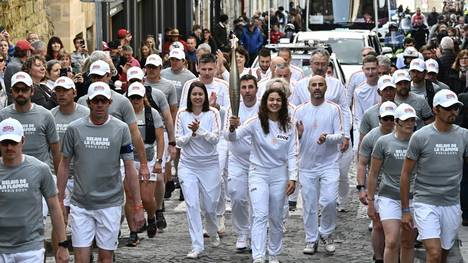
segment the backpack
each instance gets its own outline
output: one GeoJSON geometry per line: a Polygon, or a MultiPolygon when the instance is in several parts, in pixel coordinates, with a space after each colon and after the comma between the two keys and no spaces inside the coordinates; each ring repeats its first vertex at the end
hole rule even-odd
{"type": "Polygon", "coordinates": [[[160,114],[161,112],[161,111],[159,107],[154,100],[152,96],[152,87],[150,86],[145,86],[145,94],[151,106],[152,107],[156,109],[160,114]]]}
{"type": "Polygon", "coordinates": [[[151,110],[152,110],[152,108],[148,106],[145,106],[144,108],[145,128],[145,134],[144,143],[147,144],[152,144],[154,143],[156,139],[156,135],[154,126],[154,122],[151,110]]]}

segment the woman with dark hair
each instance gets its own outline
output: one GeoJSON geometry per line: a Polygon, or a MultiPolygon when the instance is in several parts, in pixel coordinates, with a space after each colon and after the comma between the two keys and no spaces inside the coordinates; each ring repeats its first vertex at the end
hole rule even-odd
{"type": "Polygon", "coordinates": [[[64,46],[60,38],[55,36],[54,36],[50,38],[48,43],[47,46],[47,50],[46,61],[53,60],[51,59],[55,59],[59,60],[60,52],[64,47],[64,46]]]}
{"type": "Polygon", "coordinates": [[[140,49],[140,57],[139,62],[141,67],[144,67],[146,63],[146,60],[149,55],[154,54],[152,50],[148,44],[143,44],[140,49]]]}
{"type": "Polygon", "coordinates": [[[51,60],[46,63],[46,77],[47,79],[45,83],[50,90],[53,91],[53,88],[55,84],[55,81],[60,77],[61,69],[62,69],[60,61],[56,60],[51,60]]]}
{"type": "Polygon", "coordinates": [[[56,98],[55,93],[52,92],[46,84],[44,84],[45,79],[46,75],[46,70],[45,61],[41,57],[37,55],[33,55],[26,60],[22,67],[22,70],[30,75],[33,81],[34,92],[31,99],[33,103],[40,105],[49,110],[57,106],[56,98]]]}
{"type": "Polygon", "coordinates": [[[236,50],[235,52],[236,58],[237,68],[238,66],[239,77],[243,77],[242,76],[247,74],[251,74],[251,68],[247,68],[245,67],[249,61],[249,56],[248,52],[243,46],[239,46],[236,50]]]}
{"type": "Polygon", "coordinates": [[[216,43],[213,38],[210,30],[206,28],[204,29],[203,30],[202,43],[204,43],[208,44],[211,48],[211,52],[212,54],[216,54],[217,48],[218,50],[216,43]]]}
{"type": "Polygon", "coordinates": [[[205,227],[209,235],[212,239],[212,244],[215,248],[220,245],[220,241],[218,233],[216,210],[221,191],[221,187],[217,146],[220,136],[221,125],[220,116],[218,110],[209,106],[209,99],[206,87],[201,81],[194,81],[188,89],[187,108],[179,110],[176,117],[176,144],[181,150],[178,172],[179,180],[181,188],[184,194],[187,207],[187,217],[190,235],[192,242],[192,250],[187,254],[187,258],[198,258],[204,249],[203,228],[201,217],[201,207],[204,208],[206,223],[205,227]],[[203,207],[199,204],[203,200],[203,207]]]}
{"type": "Polygon", "coordinates": [[[268,248],[269,262],[278,262],[277,255],[281,252],[283,235],[283,208],[286,196],[294,193],[297,178],[298,146],[298,139],[296,129],[290,119],[288,112],[288,103],[286,95],[283,90],[275,87],[266,90],[262,97],[258,115],[245,122],[238,130],[239,122],[239,117],[230,117],[230,122],[228,140],[234,141],[251,135],[252,149],[249,160],[251,164],[249,170],[249,187],[253,216],[251,235],[252,239],[252,256],[255,262],[264,262],[266,254],[267,241],[268,239],[268,248]],[[269,221],[269,231],[267,227],[269,221]],[[266,237],[269,232],[269,238],[266,237]]]}
{"type": "Polygon", "coordinates": [[[466,91],[467,86],[468,54],[468,49],[464,49],[458,53],[452,66],[449,70],[448,75],[448,79],[446,84],[449,86],[451,90],[458,94],[466,91]]]}

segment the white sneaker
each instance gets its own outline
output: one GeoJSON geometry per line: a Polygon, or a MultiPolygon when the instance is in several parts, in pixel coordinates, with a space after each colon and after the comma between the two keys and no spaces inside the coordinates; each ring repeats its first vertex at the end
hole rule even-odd
{"type": "Polygon", "coordinates": [[[255,259],[254,258],[253,263],[264,263],[265,261],[266,260],[262,257],[260,258],[255,259]]]}
{"type": "Polygon", "coordinates": [[[334,254],[335,252],[335,248],[334,241],[330,236],[326,238],[322,237],[321,238],[322,243],[325,245],[325,250],[327,254],[334,254]]]}
{"type": "Polygon", "coordinates": [[[218,234],[214,234],[216,235],[214,237],[210,237],[211,241],[211,245],[214,247],[219,247],[221,243],[220,238],[218,234]]]}
{"type": "Polygon", "coordinates": [[[279,263],[280,262],[277,258],[276,256],[269,256],[269,263],[279,263]]]}
{"type": "Polygon", "coordinates": [[[318,242],[308,242],[305,247],[303,251],[304,254],[307,254],[312,255],[316,253],[318,248],[318,242]]]}
{"type": "Polygon", "coordinates": [[[190,251],[187,255],[186,258],[193,259],[198,259],[200,257],[201,253],[201,251],[194,250],[190,251]]]}
{"type": "Polygon", "coordinates": [[[371,220],[368,226],[368,230],[371,231],[372,231],[373,227],[373,221],[371,220]]]}
{"type": "Polygon", "coordinates": [[[243,250],[247,249],[249,245],[248,236],[246,235],[240,235],[237,240],[236,245],[236,249],[239,250],[243,250]]]}

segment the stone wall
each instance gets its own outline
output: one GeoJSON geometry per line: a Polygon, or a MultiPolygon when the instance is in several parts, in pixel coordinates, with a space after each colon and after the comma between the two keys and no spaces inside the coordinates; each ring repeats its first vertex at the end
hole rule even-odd
{"type": "Polygon", "coordinates": [[[12,42],[21,39],[25,39],[28,32],[36,32],[42,39],[46,39],[53,34],[54,30],[53,23],[46,13],[46,4],[47,0],[8,0],[6,1],[0,1],[0,25],[4,27],[10,34],[12,42]]]}

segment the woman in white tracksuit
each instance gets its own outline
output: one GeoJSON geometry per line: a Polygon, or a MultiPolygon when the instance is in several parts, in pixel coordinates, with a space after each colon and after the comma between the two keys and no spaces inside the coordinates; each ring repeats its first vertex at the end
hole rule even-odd
{"type": "Polygon", "coordinates": [[[269,262],[274,263],[279,262],[276,257],[281,252],[283,235],[282,226],[282,216],[285,197],[294,192],[297,175],[298,150],[298,141],[296,129],[290,121],[287,98],[282,89],[272,88],[264,93],[261,100],[258,116],[251,118],[240,128],[236,131],[239,124],[239,119],[235,117],[230,117],[230,131],[228,139],[232,141],[247,136],[251,136],[252,149],[250,157],[249,178],[249,186],[250,196],[253,212],[253,220],[251,233],[252,241],[252,255],[254,262],[263,262],[266,256],[267,232],[270,234],[268,248],[269,262]],[[269,223],[269,231],[266,230],[269,223]]]}
{"type": "Polygon", "coordinates": [[[176,117],[176,145],[181,148],[181,155],[179,163],[179,178],[187,207],[187,216],[190,234],[192,242],[192,251],[187,254],[187,258],[198,258],[200,254],[204,249],[203,230],[201,215],[200,200],[203,200],[203,207],[205,211],[206,229],[212,240],[213,246],[219,246],[220,242],[217,232],[217,227],[216,208],[220,193],[219,157],[216,147],[220,137],[221,123],[219,113],[215,108],[209,107],[209,99],[205,85],[201,82],[195,81],[189,87],[187,102],[187,108],[179,110],[176,117]]]}

